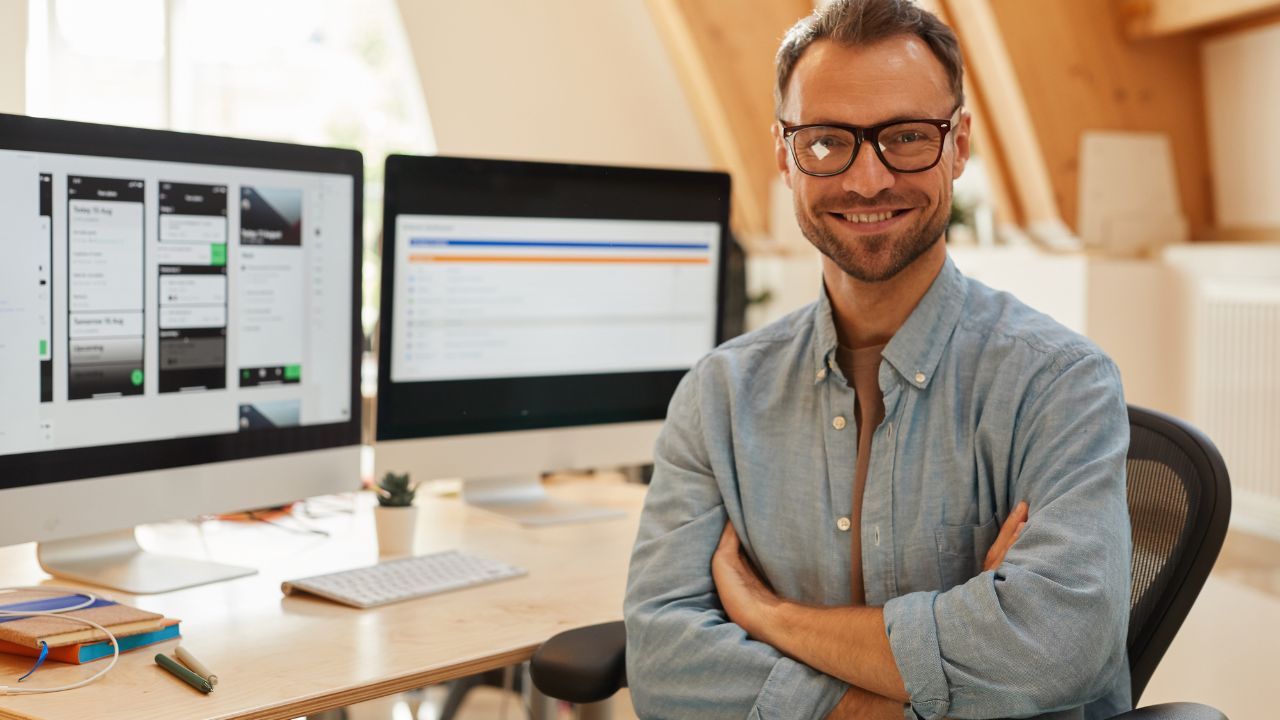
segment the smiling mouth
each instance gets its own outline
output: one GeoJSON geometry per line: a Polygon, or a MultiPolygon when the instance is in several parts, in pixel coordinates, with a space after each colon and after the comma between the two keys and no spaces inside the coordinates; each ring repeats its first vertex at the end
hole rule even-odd
{"type": "Polygon", "coordinates": [[[856,224],[869,224],[882,222],[898,216],[909,211],[910,208],[872,213],[830,213],[848,222],[856,224]]]}

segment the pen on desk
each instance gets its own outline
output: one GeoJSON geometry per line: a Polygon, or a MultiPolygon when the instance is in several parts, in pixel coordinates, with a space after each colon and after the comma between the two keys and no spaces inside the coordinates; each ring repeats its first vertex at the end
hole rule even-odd
{"type": "Polygon", "coordinates": [[[179,646],[175,652],[177,660],[198,675],[204,679],[212,686],[216,686],[218,682],[217,676],[213,674],[183,646],[179,646]]]}
{"type": "Polygon", "coordinates": [[[155,662],[169,672],[203,693],[209,693],[213,690],[209,682],[166,655],[160,653],[155,656],[155,662]]]}

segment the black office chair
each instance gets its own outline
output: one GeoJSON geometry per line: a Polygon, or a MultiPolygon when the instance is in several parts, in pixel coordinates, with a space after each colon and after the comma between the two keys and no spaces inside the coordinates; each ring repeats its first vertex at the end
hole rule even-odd
{"type": "MultiPolygon", "coordinates": [[[[1127,643],[1134,702],[1136,706],[1154,671],[1189,612],[1216,559],[1227,531],[1231,500],[1229,478],[1220,454],[1209,439],[1185,422],[1157,412],[1129,406],[1131,441],[1127,458],[1128,494],[1133,546],[1131,611],[1127,643]]],[[[533,656],[531,674],[535,686],[546,695],[577,704],[603,701],[625,686],[625,631],[622,621],[569,630],[546,641],[533,656]]],[[[1226,720],[1225,715],[1211,707],[1193,703],[1168,703],[1125,712],[1112,720],[1226,720]]]]}

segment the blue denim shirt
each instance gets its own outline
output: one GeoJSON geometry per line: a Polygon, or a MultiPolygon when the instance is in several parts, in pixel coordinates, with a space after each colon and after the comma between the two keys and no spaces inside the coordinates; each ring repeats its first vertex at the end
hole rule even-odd
{"type": "MultiPolygon", "coordinates": [[[[1102,718],[1131,707],[1126,653],[1131,551],[1125,480],[1128,422],[1117,368],[1095,345],[1014,299],[963,276],[949,261],[884,351],[879,374],[886,416],[874,433],[860,525],[866,604],[883,607],[886,632],[911,701],[907,718],[1102,718]],[[1030,505],[1030,519],[1000,569],[982,572],[983,559],[1009,512],[1024,498],[1030,505]]],[[[716,349],[689,371],[676,392],[656,449],[655,469],[631,563],[625,604],[628,678],[636,708],[642,718],[824,718],[848,686],[751,639],[723,613],[710,572],[710,560],[726,518],[736,527],[749,556],[779,596],[820,606],[851,604],[849,523],[856,459],[855,394],[834,361],[837,339],[826,293],[818,302],[716,349]]]]}

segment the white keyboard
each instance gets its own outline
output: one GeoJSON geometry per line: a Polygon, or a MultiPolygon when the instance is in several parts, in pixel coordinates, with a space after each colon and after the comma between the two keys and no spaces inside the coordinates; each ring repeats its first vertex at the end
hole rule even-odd
{"type": "Polygon", "coordinates": [[[299,579],[282,583],[282,590],[285,594],[308,593],[358,608],[367,608],[526,575],[525,569],[452,550],[384,562],[371,566],[299,579]]]}

